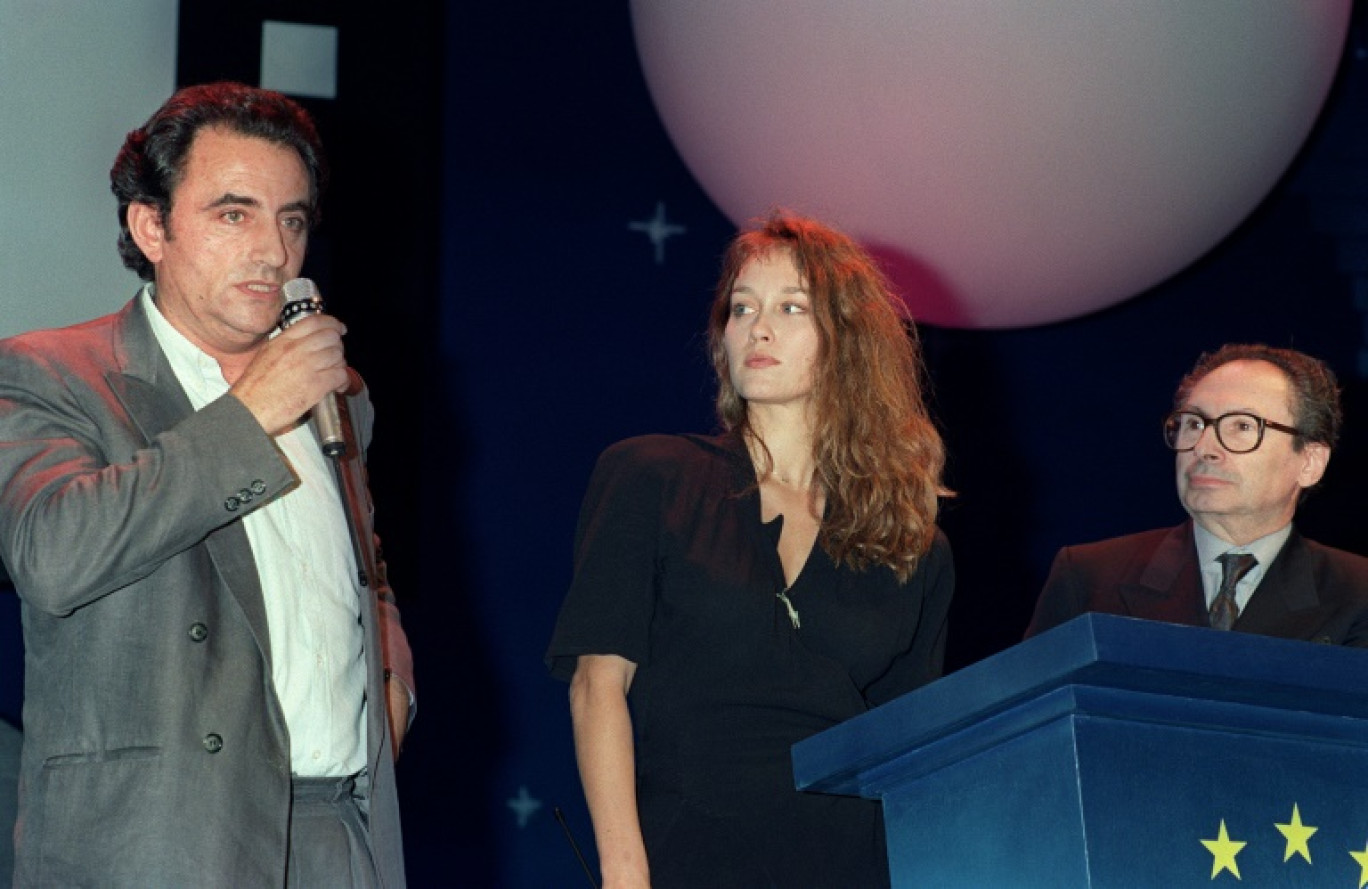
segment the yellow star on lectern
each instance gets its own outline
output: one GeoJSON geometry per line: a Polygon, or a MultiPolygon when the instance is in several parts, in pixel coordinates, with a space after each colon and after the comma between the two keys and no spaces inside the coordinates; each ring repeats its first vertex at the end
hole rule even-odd
{"type": "Polygon", "coordinates": [[[1220,823],[1218,838],[1214,840],[1201,840],[1202,844],[1213,854],[1213,866],[1211,876],[1213,881],[1222,870],[1229,870],[1237,879],[1241,879],[1237,864],[1235,859],[1238,854],[1248,843],[1241,841],[1233,841],[1228,837],[1226,825],[1223,818],[1220,823]]]}
{"type": "Polygon", "coordinates": [[[1365,850],[1361,852],[1353,851],[1349,853],[1361,867],[1360,883],[1358,885],[1358,889],[1364,889],[1368,884],[1368,844],[1365,844],[1365,850]]]}
{"type": "Polygon", "coordinates": [[[1304,826],[1301,821],[1298,807],[1295,802],[1291,822],[1287,824],[1275,823],[1276,827],[1283,835],[1287,841],[1285,851],[1284,862],[1288,861],[1295,854],[1300,854],[1309,865],[1311,860],[1308,844],[1309,838],[1318,831],[1318,827],[1304,826]]]}

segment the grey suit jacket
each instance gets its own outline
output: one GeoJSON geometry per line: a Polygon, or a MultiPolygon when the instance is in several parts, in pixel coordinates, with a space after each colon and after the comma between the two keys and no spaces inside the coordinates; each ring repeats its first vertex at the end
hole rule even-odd
{"type": "Polygon", "coordinates": [[[22,737],[18,730],[7,722],[0,720],[0,889],[10,889],[13,866],[13,853],[11,844],[3,840],[11,834],[17,815],[17,785],[22,737]]]}
{"type": "MultiPolygon", "coordinates": [[[[154,338],[138,299],[118,313],[65,330],[30,333],[0,343],[0,552],[21,598],[25,649],[24,733],[15,873],[15,886],[281,886],[284,882],[290,791],[290,743],[271,677],[271,643],[257,571],[240,518],[296,485],[290,466],[243,405],[228,395],[194,412],[154,338]]],[[[375,857],[386,886],[403,886],[403,860],[382,671],[387,665],[411,682],[407,644],[386,587],[362,609],[368,671],[369,757],[367,798],[375,857]]],[[[349,404],[365,445],[370,429],[371,409],[363,394],[349,404]]]]}
{"type": "MultiPolygon", "coordinates": [[[[1155,530],[1085,545],[1066,547],[1058,552],[1025,636],[1030,637],[1085,612],[1100,612],[1196,626],[1209,626],[1191,521],[1173,528],[1155,530]]],[[[1234,631],[1368,648],[1368,559],[1307,540],[1294,530],[1233,626],[1234,631]]]]}

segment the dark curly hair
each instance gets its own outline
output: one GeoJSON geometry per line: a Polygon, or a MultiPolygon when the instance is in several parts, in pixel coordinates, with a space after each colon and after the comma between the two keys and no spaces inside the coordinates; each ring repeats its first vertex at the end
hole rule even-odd
{"type": "Polygon", "coordinates": [[[153,281],[154,267],[135,243],[128,226],[128,207],[134,202],[154,206],[164,221],[171,208],[172,195],[183,178],[190,148],[198,132],[205,127],[219,127],[247,136],[260,138],[295,150],[306,168],[310,183],[310,225],[318,225],[319,197],[327,177],[320,139],[310,116],[300,105],[282,94],[230,81],[185,87],[174,94],[141,127],[129,132],[110,172],[111,189],[118,200],[118,250],[125,265],[146,281],[153,281]]]}

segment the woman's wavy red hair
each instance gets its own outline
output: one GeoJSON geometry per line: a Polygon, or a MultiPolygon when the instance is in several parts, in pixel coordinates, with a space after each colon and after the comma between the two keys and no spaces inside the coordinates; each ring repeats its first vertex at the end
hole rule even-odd
{"type": "MultiPolygon", "coordinates": [[[[859,570],[882,564],[906,581],[933,541],[945,459],[943,441],[931,420],[923,398],[921,352],[914,325],[900,316],[886,280],[870,256],[848,236],[812,219],[779,210],[734,238],[726,251],[708,325],[710,355],[718,381],[717,414],[724,428],[758,439],[748,421],[747,405],[731,383],[723,340],[734,282],[747,261],[780,250],[792,258],[809,295],[820,344],[813,389],[815,483],[819,484],[827,502],[818,542],[835,561],[859,570]]],[[[770,470],[760,466],[761,479],[770,470]]]]}

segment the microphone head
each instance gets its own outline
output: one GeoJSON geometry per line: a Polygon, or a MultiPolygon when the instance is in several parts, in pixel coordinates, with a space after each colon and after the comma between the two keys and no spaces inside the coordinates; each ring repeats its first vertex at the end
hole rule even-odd
{"type": "Polygon", "coordinates": [[[315,283],[311,279],[302,277],[286,281],[282,287],[283,298],[286,303],[299,300],[307,300],[322,299],[315,283]]]}
{"type": "Polygon", "coordinates": [[[282,287],[284,303],[280,313],[279,327],[283,329],[304,317],[325,312],[323,301],[314,282],[307,278],[297,278],[286,282],[282,287]]]}

